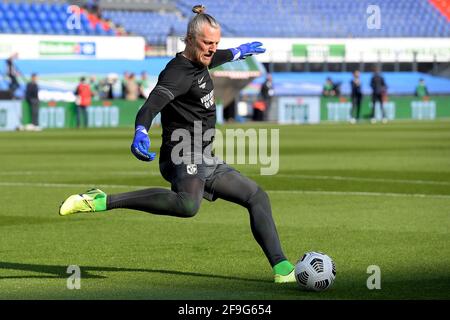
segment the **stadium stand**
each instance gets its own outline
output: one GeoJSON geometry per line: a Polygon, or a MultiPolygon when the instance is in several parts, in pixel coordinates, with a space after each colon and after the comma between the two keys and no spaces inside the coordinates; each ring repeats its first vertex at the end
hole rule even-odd
{"type": "MultiPolygon", "coordinates": [[[[373,3],[367,0],[359,1],[339,0],[329,1],[306,0],[289,2],[289,9],[282,6],[284,1],[261,0],[256,7],[255,2],[250,0],[206,0],[202,2],[214,16],[220,21],[224,28],[224,36],[296,37],[325,37],[329,38],[356,37],[442,37],[450,35],[450,26],[442,12],[438,10],[427,0],[400,0],[396,1],[384,0],[376,1],[382,14],[383,27],[378,30],[369,29],[366,25],[366,12],[367,7],[373,3]]],[[[178,0],[178,8],[187,16],[190,9],[190,0],[178,0]]]]}
{"type": "Polygon", "coordinates": [[[66,3],[51,3],[47,2],[43,3],[33,2],[0,2],[0,33],[25,34],[46,34],[69,35],[87,35],[112,36],[117,34],[113,27],[110,26],[108,22],[99,18],[83,9],[79,12],[80,16],[80,28],[68,28],[67,23],[70,12],[77,12],[70,9],[70,5],[66,3]]]}
{"type": "MultiPolygon", "coordinates": [[[[369,29],[366,25],[367,16],[363,14],[372,2],[365,0],[356,2],[348,0],[338,0],[330,2],[312,0],[292,1],[289,9],[283,8],[282,1],[264,0],[258,2],[258,7],[253,0],[206,0],[202,2],[207,8],[209,12],[221,22],[224,37],[288,37],[317,38],[398,37],[446,37],[450,35],[450,25],[445,15],[445,1],[431,0],[401,0],[397,1],[381,0],[377,2],[382,13],[383,25],[381,29],[369,29]],[[416,18],[421,15],[421,19],[416,18]]],[[[177,0],[175,9],[171,8],[164,12],[159,13],[151,12],[140,12],[125,10],[104,10],[104,16],[123,25],[127,30],[144,36],[150,43],[163,45],[164,41],[170,30],[177,36],[184,35],[188,17],[192,15],[191,9],[192,5],[191,0],[177,0]]]]}
{"type": "Polygon", "coordinates": [[[448,22],[450,22],[450,2],[447,0],[430,0],[430,3],[446,17],[448,22]]]}
{"type": "Polygon", "coordinates": [[[176,9],[175,1],[169,0],[101,0],[98,2],[100,8],[109,10],[114,9],[136,10],[147,11],[159,11],[157,12],[166,11],[175,11],[176,9]]]}
{"type": "Polygon", "coordinates": [[[165,12],[141,11],[119,10],[103,10],[102,16],[115,22],[116,24],[123,25],[126,30],[131,33],[143,36],[150,44],[157,45],[165,45],[167,36],[171,33],[179,34],[183,34],[186,28],[187,20],[174,12],[165,12]]]}
{"type": "MultiPolygon", "coordinates": [[[[450,37],[450,7],[447,0],[379,0],[376,4],[380,7],[383,25],[381,29],[371,29],[366,26],[366,9],[372,3],[368,0],[357,1],[345,0],[326,1],[308,0],[289,2],[289,9],[285,8],[282,1],[268,0],[260,0],[256,6],[254,0],[204,0],[203,4],[208,8],[208,12],[215,16],[221,23],[223,36],[228,37],[294,37],[305,38],[412,37],[450,37]]],[[[85,10],[81,12],[81,28],[73,29],[66,28],[69,4],[82,4],[86,1],[42,1],[0,2],[0,33],[51,34],[84,35],[101,35],[108,36],[120,34],[134,34],[143,36],[150,44],[164,46],[168,34],[179,36],[184,35],[188,19],[191,15],[192,0],[129,0],[125,1],[111,0],[100,0],[99,5],[102,19],[95,13],[91,13],[85,10]],[[122,26],[126,32],[120,31],[122,26]]]]}
{"type": "MultiPolygon", "coordinates": [[[[367,7],[373,3],[369,0],[336,0],[330,1],[308,0],[294,1],[260,0],[256,6],[254,0],[202,0],[208,11],[221,22],[223,37],[331,38],[412,37],[439,37],[444,38],[450,36],[450,6],[448,0],[377,0],[382,16],[382,29],[373,30],[366,27],[367,7]],[[289,5],[289,10],[282,4],[289,5]]],[[[0,1],[0,33],[27,34],[84,35],[97,35],[112,36],[126,34],[142,35],[149,44],[164,47],[168,35],[184,36],[188,20],[192,14],[192,0],[98,0],[99,11],[83,9],[80,12],[81,29],[68,29],[66,24],[70,5],[86,6],[86,0],[65,1],[61,0],[23,0],[19,1],[0,1]]],[[[319,70],[311,69],[311,71],[322,71],[322,74],[305,73],[279,78],[286,82],[305,81],[312,84],[311,88],[319,88],[325,77],[336,69],[319,70]]],[[[407,77],[419,78],[418,73],[404,74],[405,77],[388,75],[391,93],[408,94],[413,89],[400,86],[407,77]]],[[[431,78],[426,80],[436,89],[435,94],[449,94],[444,88],[449,83],[435,82],[431,78]]],[[[449,76],[450,68],[448,64],[440,67],[439,72],[433,72],[435,76],[449,76]]],[[[337,79],[343,76],[343,92],[347,93],[348,74],[342,73],[333,75],[337,79]]],[[[426,72],[430,70],[417,69],[408,67],[397,71],[417,71],[426,72]]],[[[320,90],[312,89],[304,94],[316,94],[320,90]]],[[[6,87],[4,79],[0,79],[0,89],[6,87]]],[[[354,69],[359,66],[350,66],[345,71],[354,69]]],[[[48,72],[45,68],[33,71],[48,72]]],[[[274,72],[286,71],[274,68],[274,72]]],[[[294,68],[288,71],[300,71],[294,68]]],[[[110,72],[117,71],[112,67],[110,72]]]]}

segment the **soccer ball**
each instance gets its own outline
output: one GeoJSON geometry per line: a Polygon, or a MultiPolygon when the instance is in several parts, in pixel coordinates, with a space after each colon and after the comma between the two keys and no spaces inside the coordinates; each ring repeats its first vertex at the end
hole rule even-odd
{"type": "Polygon", "coordinates": [[[297,263],[295,267],[295,276],[298,284],[301,289],[316,291],[323,291],[331,287],[335,279],[336,273],[335,265],[332,259],[326,254],[319,252],[306,252],[303,256],[297,263]]]}

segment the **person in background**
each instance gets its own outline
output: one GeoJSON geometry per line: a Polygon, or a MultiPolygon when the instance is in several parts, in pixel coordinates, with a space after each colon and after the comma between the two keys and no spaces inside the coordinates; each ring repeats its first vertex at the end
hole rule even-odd
{"type": "Polygon", "coordinates": [[[226,122],[235,122],[236,118],[237,118],[236,101],[234,98],[233,100],[228,103],[229,104],[224,105],[223,112],[223,117],[226,122]]]}
{"type": "Polygon", "coordinates": [[[25,93],[25,99],[27,103],[31,122],[30,124],[26,126],[26,129],[32,131],[39,131],[43,130],[39,126],[39,99],[38,94],[39,90],[37,82],[38,78],[36,73],[31,74],[31,81],[27,83],[25,93]]]}
{"type": "Polygon", "coordinates": [[[103,100],[107,99],[108,88],[107,85],[107,78],[103,78],[98,81],[99,95],[99,99],[103,100]]]}
{"type": "Polygon", "coordinates": [[[99,98],[99,84],[96,80],[96,76],[95,75],[91,75],[89,79],[89,84],[91,91],[92,95],[92,99],[94,100],[98,100],[99,98]]]}
{"type": "Polygon", "coordinates": [[[86,2],[85,7],[91,12],[95,14],[100,15],[100,11],[99,0],[85,0],[86,2]]]}
{"type": "Polygon", "coordinates": [[[253,104],[253,115],[252,120],[255,121],[263,121],[264,119],[264,115],[266,111],[266,107],[267,105],[263,98],[262,100],[260,97],[260,99],[256,99],[253,104]]]}
{"type": "Polygon", "coordinates": [[[362,90],[361,85],[360,74],[359,70],[355,70],[353,73],[353,78],[351,81],[351,99],[352,105],[351,114],[351,118],[350,122],[355,123],[359,120],[361,107],[362,97],[362,90]]]}
{"type": "Polygon", "coordinates": [[[323,87],[322,95],[328,97],[332,97],[336,96],[336,93],[334,84],[330,77],[328,77],[323,87]]]}
{"type": "Polygon", "coordinates": [[[376,68],[371,80],[370,84],[372,89],[372,107],[371,122],[374,123],[376,122],[375,115],[376,106],[376,102],[379,102],[382,115],[382,122],[384,123],[388,122],[384,108],[384,97],[387,92],[387,87],[384,79],[381,75],[379,68],[376,68]]]}
{"type": "Polygon", "coordinates": [[[10,94],[12,99],[15,99],[15,92],[19,85],[17,78],[21,75],[16,66],[14,62],[18,57],[18,53],[13,53],[6,61],[6,65],[7,69],[6,71],[8,76],[10,80],[9,87],[10,94]]]}
{"type": "Polygon", "coordinates": [[[86,129],[88,126],[88,122],[87,107],[91,105],[92,97],[92,93],[90,87],[90,85],[86,83],[86,77],[80,77],[80,82],[77,87],[75,92],[76,98],[75,105],[76,103],[76,110],[77,128],[80,128],[81,122],[81,117],[83,117],[83,125],[86,129]]]}
{"type": "Polygon", "coordinates": [[[147,73],[144,71],[142,71],[140,80],[138,81],[139,91],[139,99],[146,99],[148,95],[149,91],[148,93],[149,86],[147,73]]]}
{"type": "Polygon", "coordinates": [[[121,97],[122,99],[126,99],[127,91],[127,83],[129,78],[129,74],[126,70],[123,75],[123,77],[121,83],[121,87],[122,93],[121,97]]]}
{"type": "Polygon", "coordinates": [[[119,24],[117,24],[116,29],[116,36],[126,36],[128,33],[124,27],[123,25],[119,24]]]}
{"type": "Polygon", "coordinates": [[[429,96],[429,92],[426,84],[425,83],[424,79],[420,78],[419,81],[418,85],[416,87],[415,92],[415,96],[421,98],[427,97],[429,96]]]}
{"type": "Polygon", "coordinates": [[[133,73],[131,73],[126,84],[126,100],[133,101],[138,99],[139,93],[139,86],[135,78],[135,74],[133,73]]]}
{"type": "Polygon", "coordinates": [[[106,94],[105,99],[111,100],[114,99],[114,87],[116,83],[118,78],[117,75],[113,74],[109,74],[106,80],[106,94]]]}
{"type": "Polygon", "coordinates": [[[272,76],[270,73],[268,73],[264,82],[261,88],[260,94],[265,105],[263,117],[264,118],[260,120],[268,120],[268,116],[271,104],[272,97],[274,93],[273,87],[272,76]]]}

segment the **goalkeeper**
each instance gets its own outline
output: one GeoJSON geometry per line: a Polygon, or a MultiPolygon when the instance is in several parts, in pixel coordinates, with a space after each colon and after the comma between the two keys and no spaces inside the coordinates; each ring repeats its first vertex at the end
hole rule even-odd
{"type": "Polygon", "coordinates": [[[150,162],[155,159],[156,154],[149,151],[150,145],[148,131],[155,116],[161,111],[162,139],[159,163],[161,175],[171,183],[171,190],[160,188],[153,188],[117,194],[107,194],[98,189],[90,190],[83,194],[72,195],[65,200],[60,208],[59,214],[64,216],[80,212],[98,212],[120,208],[139,210],[154,214],[180,217],[184,218],[193,217],[198,211],[203,197],[211,202],[219,198],[238,204],[248,209],[252,233],[271,265],[276,283],[295,282],[294,267],[284,255],[273,219],[269,197],[256,183],[210,154],[210,161],[204,161],[203,153],[212,148],[213,139],[207,142],[199,141],[191,141],[194,152],[182,155],[185,161],[180,162],[177,155],[172,152],[178,141],[172,141],[172,134],[178,129],[187,130],[194,138],[194,127],[200,125],[203,131],[214,129],[216,121],[216,110],[214,102],[213,84],[208,69],[235,60],[244,59],[248,56],[265,52],[262,43],[254,42],[241,45],[236,48],[221,50],[217,49],[221,34],[220,25],[213,17],[204,13],[204,6],[197,6],[192,9],[196,14],[189,23],[185,40],[186,46],[184,51],[177,54],[160,74],[157,84],[136,116],[134,138],[130,149],[137,159],[150,162]]]}

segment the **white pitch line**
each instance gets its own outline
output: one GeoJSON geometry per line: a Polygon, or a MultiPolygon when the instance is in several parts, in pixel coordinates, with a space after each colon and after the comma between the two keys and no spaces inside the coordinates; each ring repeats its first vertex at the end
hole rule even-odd
{"type": "MultiPolygon", "coordinates": [[[[30,176],[37,175],[35,176],[44,175],[48,175],[46,176],[52,175],[54,176],[69,175],[73,176],[74,172],[70,170],[66,171],[20,171],[0,172],[0,176],[30,176]]],[[[147,175],[156,176],[160,176],[159,171],[146,171],[142,172],[136,171],[119,171],[111,170],[109,171],[105,170],[101,172],[94,172],[96,173],[84,171],[80,173],[88,175],[122,175],[143,176],[147,175]]]]}
{"type": "MultiPolygon", "coordinates": [[[[445,185],[450,185],[450,181],[417,180],[397,179],[373,178],[338,176],[301,175],[292,174],[278,174],[266,177],[275,178],[279,177],[284,178],[297,178],[315,180],[325,180],[348,181],[375,182],[388,183],[411,184],[445,185]]],[[[21,176],[44,175],[73,175],[73,172],[69,171],[15,171],[10,172],[0,172],[0,176],[21,176]]],[[[145,175],[154,176],[160,176],[160,173],[156,171],[147,171],[141,172],[137,171],[105,171],[103,172],[98,172],[94,173],[84,172],[88,174],[98,175],[102,174],[109,175],[113,172],[114,175],[147,176],[145,175]]],[[[246,174],[246,175],[255,177],[260,175],[255,173],[246,174]]]]}
{"type": "Polygon", "coordinates": [[[101,186],[103,188],[132,188],[136,189],[149,188],[156,188],[154,187],[162,188],[159,186],[127,185],[101,184],[88,184],[90,183],[83,184],[79,184],[57,183],[43,183],[35,182],[37,183],[29,182],[0,182],[0,186],[19,187],[35,187],[58,188],[69,188],[76,187],[82,188],[97,187],[101,186]]]}
{"type": "Polygon", "coordinates": [[[293,177],[307,179],[331,180],[346,181],[351,181],[374,182],[382,182],[393,183],[416,184],[420,184],[443,185],[450,185],[450,181],[442,181],[420,180],[393,179],[377,178],[367,178],[357,177],[335,176],[329,176],[307,175],[300,175],[292,174],[294,175],[282,174],[278,174],[274,177],[293,177]]]}
{"type": "MultiPolygon", "coordinates": [[[[406,197],[427,198],[450,199],[450,195],[430,194],[400,193],[391,193],[369,192],[336,191],[325,191],[303,190],[266,190],[267,192],[272,193],[298,194],[309,195],[324,195],[347,196],[364,196],[387,197],[406,197]]],[[[108,188],[131,189],[158,188],[171,189],[163,186],[124,185],[98,184],[99,185],[87,184],[79,184],[57,183],[44,183],[22,182],[0,182],[0,186],[11,187],[34,187],[57,188],[72,188],[74,187],[86,189],[90,187],[108,188]]]]}
{"type": "Polygon", "coordinates": [[[302,190],[267,190],[268,192],[273,193],[290,193],[294,194],[315,195],[326,195],[349,196],[347,195],[356,196],[366,196],[387,197],[408,197],[427,198],[450,199],[450,195],[430,194],[426,194],[392,193],[366,192],[339,191],[324,191],[302,190]]]}

